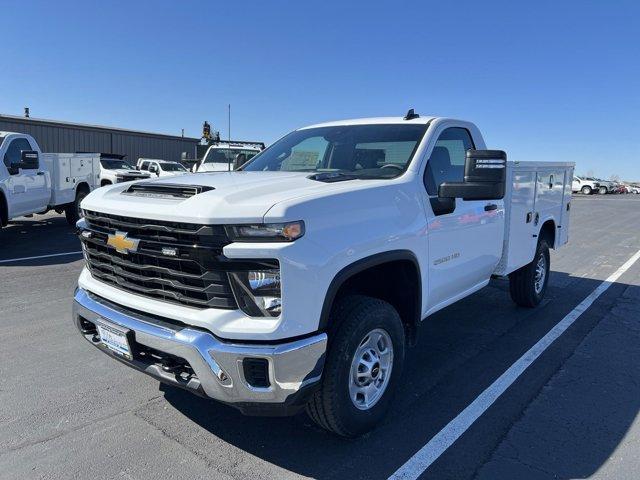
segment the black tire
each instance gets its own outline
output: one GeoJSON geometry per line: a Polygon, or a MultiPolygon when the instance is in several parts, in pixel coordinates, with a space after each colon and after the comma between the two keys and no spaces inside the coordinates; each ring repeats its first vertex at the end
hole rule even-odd
{"type": "Polygon", "coordinates": [[[599,187],[598,192],[599,194],[603,195],[608,193],[608,191],[606,187],[599,187]]]}
{"type": "Polygon", "coordinates": [[[4,196],[0,193],[0,229],[8,224],[8,209],[6,201],[4,196]]]}
{"type": "Polygon", "coordinates": [[[581,193],[586,195],[590,195],[592,192],[592,190],[590,186],[586,185],[581,188],[581,193]]]}
{"type": "Polygon", "coordinates": [[[65,208],[65,214],[67,222],[70,226],[75,226],[76,223],[82,216],[80,205],[81,202],[89,193],[82,189],[76,192],[76,196],[74,202],[68,204],[65,208]]]}
{"type": "MultiPolygon", "coordinates": [[[[342,299],[333,311],[331,317],[331,325],[338,325],[334,332],[329,331],[329,346],[320,388],[311,398],[306,407],[307,412],[311,419],[322,428],[344,437],[355,437],[370,431],[381,421],[391,401],[401,376],[404,359],[405,342],[403,325],[397,311],[388,303],[378,299],[353,294],[342,299]],[[353,358],[370,334],[380,334],[381,331],[387,334],[392,347],[392,357],[390,373],[386,381],[386,388],[382,388],[379,398],[368,408],[358,408],[352,400],[349,391],[353,358]]],[[[383,370],[378,367],[378,373],[374,373],[378,364],[374,363],[371,373],[374,380],[383,370]]]]}
{"type": "Polygon", "coordinates": [[[517,270],[509,275],[510,287],[510,294],[513,301],[520,306],[532,308],[538,305],[542,300],[546,292],[549,277],[550,263],[549,247],[545,239],[541,239],[538,243],[535,256],[532,262],[517,270]],[[537,284],[542,288],[536,288],[537,274],[537,267],[542,257],[544,260],[544,277],[541,284],[537,284]]]}

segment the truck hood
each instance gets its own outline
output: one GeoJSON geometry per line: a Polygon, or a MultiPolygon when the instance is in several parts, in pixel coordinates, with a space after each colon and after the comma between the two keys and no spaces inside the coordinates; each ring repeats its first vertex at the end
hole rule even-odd
{"type": "Polygon", "coordinates": [[[131,186],[132,182],[123,183],[97,189],[83,200],[81,208],[109,214],[160,220],[210,224],[239,223],[259,223],[270,208],[279,202],[319,194],[327,195],[333,192],[353,189],[356,184],[362,185],[371,181],[361,180],[327,183],[309,179],[309,172],[248,172],[240,171],[187,174],[144,181],[145,184],[213,187],[212,189],[186,198],[175,198],[140,196],[121,193],[131,186]]]}

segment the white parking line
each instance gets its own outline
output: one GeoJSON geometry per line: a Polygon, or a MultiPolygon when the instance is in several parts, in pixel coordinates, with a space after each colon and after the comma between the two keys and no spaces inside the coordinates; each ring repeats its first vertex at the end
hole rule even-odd
{"type": "Polygon", "coordinates": [[[5,263],[9,263],[28,260],[39,259],[44,258],[61,256],[70,255],[82,254],[82,251],[75,251],[71,252],[68,252],[52,254],[37,256],[26,257],[0,260],[0,264],[5,263]]]}
{"type": "Polygon", "coordinates": [[[389,478],[394,479],[416,479],[433,463],[492,405],[539,356],[577,320],[594,302],[601,295],[640,258],[640,250],[611,275],[557,324],[540,340],[511,366],[470,404],[430,440],[389,478]]]}

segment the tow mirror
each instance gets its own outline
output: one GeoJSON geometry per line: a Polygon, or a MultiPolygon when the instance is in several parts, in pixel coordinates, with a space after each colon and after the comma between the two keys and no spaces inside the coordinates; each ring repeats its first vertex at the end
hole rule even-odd
{"type": "Polygon", "coordinates": [[[438,188],[438,198],[461,198],[465,200],[495,200],[504,198],[506,177],[506,152],[499,150],[467,150],[465,158],[464,182],[443,182],[438,188]]]}
{"type": "Polygon", "coordinates": [[[37,151],[23,150],[21,153],[21,160],[17,162],[12,162],[8,169],[10,175],[18,174],[20,169],[37,169],[39,166],[39,156],[37,151]]]}
{"type": "Polygon", "coordinates": [[[21,161],[18,168],[27,169],[37,169],[39,165],[39,156],[37,151],[29,150],[22,150],[21,153],[21,161]]]}

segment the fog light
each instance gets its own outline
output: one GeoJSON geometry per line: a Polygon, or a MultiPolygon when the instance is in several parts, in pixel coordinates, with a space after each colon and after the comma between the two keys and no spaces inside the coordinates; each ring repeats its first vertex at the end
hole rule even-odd
{"type": "Polygon", "coordinates": [[[229,273],[232,288],[237,302],[240,309],[248,315],[254,317],[276,317],[280,315],[281,311],[281,294],[280,273],[279,269],[270,269],[268,270],[256,270],[236,272],[229,273]]]}

